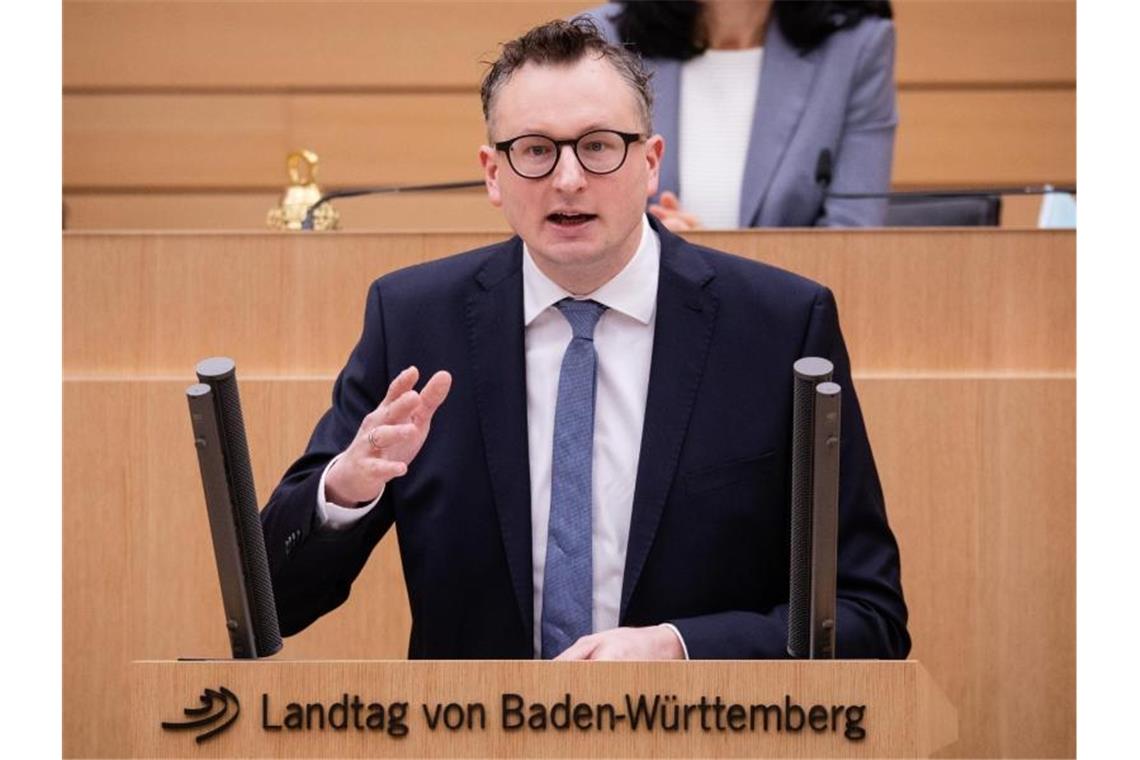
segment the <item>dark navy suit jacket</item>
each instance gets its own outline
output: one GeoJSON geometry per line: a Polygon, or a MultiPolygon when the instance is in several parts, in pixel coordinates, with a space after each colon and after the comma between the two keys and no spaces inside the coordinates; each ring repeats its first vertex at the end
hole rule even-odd
{"type": "MultiPolygon", "coordinates": [[[[533,625],[530,499],[526,409],[521,239],[516,239],[391,273],[371,285],[361,338],[335,384],[331,408],[321,419],[303,456],[288,470],[262,514],[280,621],[285,635],[297,632],[342,603],[373,548],[395,523],[412,617],[410,658],[531,658],[533,625]],[[318,483],[328,461],[347,446],[396,373],[414,363],[425,377],[446,368],[455,378],[450,395],[436,415],[424,447],[405,476],[389,483],[377,508],[346,532],[321,532],[314,523],[318,483]]],[[[620,609],[621,625],[676,624],[692,658],[786,658],[789,521],[789,456],[794,360],[807,355],[830,357],[843,390],[837,650],[845,658],[902,658],[910,651],[896,541],[888,526],[881,489],[852,382],[832,293],[820,285],[776,268],[687,243],[654,223],[662,244],[653,354],[620,609]]],[[[389,588],[364,588],[356,593],[393,593],[389,588]]]]}

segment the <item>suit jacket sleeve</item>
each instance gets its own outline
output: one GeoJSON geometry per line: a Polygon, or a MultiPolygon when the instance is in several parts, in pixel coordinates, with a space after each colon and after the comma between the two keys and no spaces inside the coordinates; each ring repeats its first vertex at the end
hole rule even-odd
{"type": "MultiPolygon", "coordinates": [[[[895,26],[885,19],[867,19],[861,22],[872,30],[860,53],[848,102],[840,141],[834,157],[831,191],[850,193],[884,193],[889,191],[895,134],[898,121],[894,75],[895,43],[895,26]]],[[[886,223],[887,199],[844,199],[827,197],[816,226],[881,226],[886,223]]]]}
{"type": "MultiPolygon", "coordinates": [[[[842,387],[841,440],[837,597],[837,655],[844,658],[905,658],[911,648],[906,627],[907,613],[901,590],[898,547],[887,521],[882,492],[850,372],[850,364],[838,322],[835,301],[830,291],[822,287],[814,303],[801,355],[829,357],[835,366],[834,379],[842,387]]],[[[787,606],[786,602],[764,612],[730,611],[671,621],[682,634],[691,659],[767,659],[786,658],[787,606]]]]}
{"type": "Polygon", "coordinates": [[[332,405],[315,428],[305,452],[287,471],[261,514],[279,621],[284,635],[294,634],[346,601],[352,583],[363,567],[371,551],[395,519],[390,499],[385,497],[357,523],[343,531],[322,530],[316,508],[321,475],[330,460],[346,448],[353,439],[364,416],[378,405],[389,381],[385,350],[385,330],[379,282],[373,284],[368,296],[362,335],[333,386],[332,405]]]}

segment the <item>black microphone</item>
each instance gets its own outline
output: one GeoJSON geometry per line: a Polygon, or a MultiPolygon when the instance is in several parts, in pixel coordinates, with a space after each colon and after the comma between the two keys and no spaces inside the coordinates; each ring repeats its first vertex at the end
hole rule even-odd
{"type": "Polygon", "coordinates": [[[391,186],[335,190],[323,195],[312,205],[308,209],[300,229],[312,231],[315,211],[324,204],[332,199],[383,194],[395,194],[409,192],[431,192],[481,187],[485,184],[483,180],[421,185],[391,186]]]}
{"type": "Polygon", "coordinates": [[[815,180],[826,197],[841,199],[882,199],[905,198],[959,198],[1004,195],[1041,195],[1053,193],[1062,193],[1077,194],[1076,186],[1057,186],[1049,184],[1034,186],[994,186],[990,187],[895,191],[868,193],[848,193],[834,192],[829,190],[833,177],[833,160],[831,151],[825,147],[819,152],[816,165],[815,180]]]}
{"type": "Polygon", "coordinates": [[[199,382],[186,390],[202,480],[232,653],[235,659],[267,657],[279,651],[283,645],[262,525],[260,519],[234,362],[225,356],[201,360],[195,368],[199,382]]]}
{"type": "Polygon", "coordinates": [[[835,658],[836,555],[839,470],[839,415],[840,387],[831,381],[834,369],[832,361],[819,357],[803,357],[793,364],[793,400],[790,485],[789,601],[788,608],[787,653],[794,658],[835,658]]]}
{"type": "Polygon", "coordinates": [[[816,165],[815,180],[825,194],[827,194],[832,180],[832,155],[829,149],[824,148],[819,153],[816,165]]]}

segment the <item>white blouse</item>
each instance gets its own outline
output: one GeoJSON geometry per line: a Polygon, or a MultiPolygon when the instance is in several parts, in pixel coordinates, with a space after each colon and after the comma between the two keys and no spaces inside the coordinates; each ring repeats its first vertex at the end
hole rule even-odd
{"type": "Polygon", "coordinates": [[[751,134],[762,60],[763,47],[741,50],[708,50],[703,54],[682,64],[680,87],[679,144],[679,199],[683,209],[696,215],[703,225],[710,228],[735,228],[739,226],[739,206],[749,138],[751,134]]]}

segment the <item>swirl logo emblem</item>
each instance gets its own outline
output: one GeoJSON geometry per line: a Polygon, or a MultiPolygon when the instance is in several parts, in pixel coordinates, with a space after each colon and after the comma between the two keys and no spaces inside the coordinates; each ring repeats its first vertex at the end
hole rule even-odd
{"type": "Polygon", "coordinates": [[[189,730],[206,729],[194,738],[198,744],[212,738],[225,730],[236,721],[240,713],[240,702],[234,693],[224,686],[217,689],[205,688],[199,699],[201,706],[183,709],[187,720],[181,722],[164,721],[160,724],[164,730],[189,730]]]}

